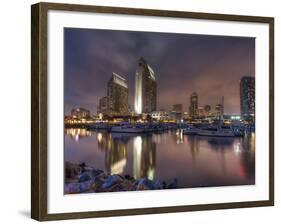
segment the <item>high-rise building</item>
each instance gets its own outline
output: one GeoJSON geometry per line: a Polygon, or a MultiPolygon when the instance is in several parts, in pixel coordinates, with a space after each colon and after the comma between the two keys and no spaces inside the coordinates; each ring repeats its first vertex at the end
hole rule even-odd
{"type": "Polygon", "coordinates": [[[127,83],[125,79],[119,75],[115,73],[112,73],[111,79],[109,81],[107,87],[108,108],[108,114],[113,115],[127,115],[128,113],[128,87],[127,83]]]}
{"type": "Polygon", "coordinates": [[[72,118],[76,118],[80,119],[85,118],[89,118],[90,116],[90,111],[86,109],[82,108],[75,108],[71,110],[71,114],[72,118]]]}
{"type": "Polygon", "coordinates": [[[215,114],[218,116],[223,116],[224,114],[224,96],[222,96],[221,101],[221,102],[216,105],[215,108],[215,114]]]}
{"type": "Polygon", "coordinates": [[[224,113],[224,109],[222,104],[218,103],[219,104],[216,104],[215,108],[215,112],[217,116],[222,116],[224,113]]]}
{"type": "Polygon", "coordinates": [[[190,97],[190,105],[189,109],[190,115],[193,119],[194,118],[198,117],[198,94],[195,92],[194,91],[190,97]]]}
{"type": "Polygon", "coordinates": [[[100,113],[103,114],[107,114],[108,112],[108,98],[109,97],[105,96],[101,98],[100,98],[98,107],[97,109],[97,113],[100,114],[100,113]]]}
{"type": "Polygon", "coordinates": [[[135,112],[139,114],[144,113],[150,113],[154,111],[156,111],[157,105],[157,83],[154,71],[152,69],[143,58],[140,58],[136,72],[135,79],[135,112]]]}
{"type": "Polygon", "coordinates": [[[181,120],[182,118],[183,109],[183,105],[181,104],[174,104],[172,108],[171,114],[170,114],[172,119],[181,120]]]}
{"type": "Polygon", "coordinates": [[[199,108],[198,106],[198,115],[200,118],[205,117],[205,112],[204,107],[200,106],[199,108]]]}
{"type": "Polygon", "coordinates": [[[242,118],[247,119],[256,117],[255,116],[255,79],[254,77],[244,76],[240,81],[240,109],[242,118]]]}
{"type": "Polygon", "coordinates": [[[183,105],[181,104],[174,104],[172,110],[173,111],[180,113],[182,113],[183,109],[183,105]]]}
{"type": "Polygon", "coordinates": [[[211,106],[209,105],[205,105],[204,108],[204,112],[206,116],[209,116],[211,112],[211,106]]]}

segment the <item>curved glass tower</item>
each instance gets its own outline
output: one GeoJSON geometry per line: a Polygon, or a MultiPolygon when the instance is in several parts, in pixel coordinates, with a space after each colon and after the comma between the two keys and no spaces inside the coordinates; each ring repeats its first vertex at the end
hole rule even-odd
{"type": "Polygon", "coordinates": [[[139,114],[144,113],[149,113],[156,110],[157,102],[157,84],[155,75],[153,70],[146,62],[143,58],[140,58],[136,72],[135,79],[135,112],[139,114]]]}

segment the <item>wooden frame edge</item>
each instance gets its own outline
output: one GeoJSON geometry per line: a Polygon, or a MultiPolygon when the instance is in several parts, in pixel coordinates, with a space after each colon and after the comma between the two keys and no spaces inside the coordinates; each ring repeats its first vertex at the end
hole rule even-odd
{"type": "Polygon", "coordinates": [[[35,219],[39,221],[47,217],[47,9],[40,3],[31,6],[31,61],[31,218],[35,219]]]}
{"type": "Polygon", "coordinates": [[[48,3],[44,2],[35,4],[31,6],[31,104],[31,201],[31,218],[40,221],[68,219],[74,219],[132,215],[151,214],[210,210],[253,207],[270,206],[274,206],[274,17],[267,17],[217,14],[209,13],[194,12],[172,11],[149,9],[126,8],[84,5],[53,3],[48,3]],[[121,210],[95,211],[70,213],[48,214],[47,207],[47,14],[48,10],[60,10],[105,13],[127,14],[134,15],[157,16],[219,20],[266,23],[269,24],[269,58],[270,62],[269,71],[270,78],[269,85],[270,90],[269,97],[270,106],[269,111],[270,116],[269,129],[270,146],[269,157],[270,162],[269,175],[269,200],[260,201],[223,203],[196,205],[148,208],[121,210]]]}

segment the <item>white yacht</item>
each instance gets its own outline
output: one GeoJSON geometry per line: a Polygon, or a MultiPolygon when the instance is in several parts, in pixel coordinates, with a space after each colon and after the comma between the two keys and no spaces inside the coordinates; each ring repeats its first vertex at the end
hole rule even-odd
{"type": "Polygon", "coordinates": [[[188,128],[183,130],[183,134],[192,135],[196,135],[199,130],[200,132],[200,129],[196,127],[192,126],[188,127],[188,128]]]}
{"type": "Polygon", "coordinates": [[[228,126],[217,125],[217,126],[212,127],[204,129],[200,129],[197,133],[197,135],[204,136],[224,137],[235,137],[236,135],[232,127],[228,126]]]}

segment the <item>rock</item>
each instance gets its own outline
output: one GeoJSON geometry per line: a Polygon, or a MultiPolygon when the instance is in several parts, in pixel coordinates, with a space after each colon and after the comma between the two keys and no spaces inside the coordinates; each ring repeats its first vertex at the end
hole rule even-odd
{"type": "Polygon", "coordinates": [[[81,167],[79,167],[79,166],[67,161],[65,163],[65,177],[68,178],[72,178],[80,174],[81,174],[81,167]]]}
{"type": "Polygon", "coordinates": [[[78,183],[69,183],[71,184],[66,184],[64,188],[64,192],[65,194],[80,193],[80,188],[78,183]]]}
{"type": "Polygon", "coordinates": [[[136,190],[150,190],[155,189],[155,185],[153,181],[146,178],[143,178],[139,180],[137,185],[136,190]]]}
{"type": "Polygon", "coordinates": [[[166,187],[169,189],[173,189],[177,188],[178,183],[176,178],[166,187]]]}
{"type": "Polygon", "coordinates": [[[133,182],[130,181],[125,179],[125,180],[122,181],[121,184],[120,184],[125,191],[132,191],[136,190],[136,187],[133,182]]]}
{"type": "Polygon", "coordinates": [[[126,179],[131,181],[135,181],[135,178],[127,174],[123,177],[126,179]]]}
{"type": "Polygon", "coordinates": [[[80,185],[80,192],[84,192],[90,189],[92,185],[93,181],[91,179],[90,181],[82,182],[84,183],[79,183],[80,185]]]}
{"type": "Polygon", "coordinates": [[[85,172],[83,173],[79,176],[78,181],[79,183],[91,180],[92,179],[91,176],[89,172],[85,172]]]}
{"type": "Polygon", "coordinates": [[[155,181],[154,184],[154,189],[163,189],[163,186],[161,182],[159,181],[155,181]]]}
{"type": "Polygon", "coordinates": [[[93,179],[97,176],[98,176],[103,173],[105,173],[101,170],[97,169],[92,169],[91,172],[92,179],[93,179]]]}
{"type": "Polygon", "coordinates": [[[66,184],[65,187],[65,192],[64,192],[65,194],[82,193],[90,189],[91,189],[92,183],[92,181],[85,181],[87,182],[78,183],[74,183],[66,184]]]}
{"type": "Polygon", "coordinates": [[[162,183],[162,188],[165,189],[167,188],[167,184],[164,180],[162,183]]]}
{"type": "Polygon", "coordinates": [[[109,176],[108,174],[104,173],[100,173],[99,175],[95,176],[94,180],[95,178],[99,178],[104,182],[105,182],[109,176]]]}
{"type": "Polygon", "coordinates": [[[117,183],[119,183],[123,180],[122,179],[119,175],[114,174],[116,175],[112,175],[108,177],[105,181],[105,183],[103,183],[102,188],[108,188],[112,186],[117,183]]]}
{"type": "Polygon", "coordinates": [[[101,187],[104,183],[105,180],[102,178],[97,176],[97,178],[96,176],[91,187],[95,192],[99,192],[102,191],[102,187],[101,187]]]}
{"type": "Polygon", "coordinates": [[[125,176],[117,175],[119,174],[110,175],[101,170],[92,168],[93,167],[87,167],[85,163],[80,164],[76,165],[70,162],[65,162],[65,185],[64,189],[66,194],[84,193],[93,192],[109,192],[128,191],[143,190],[166,189],[173,189],[178,187],[177,179],[175,179],[171,182],[167,184],[165,181],[161,182],[156,180],[156,181],[151,180],[147,178],[136,179],[133,177],[127,174],[125,176]]]}
{"type": "Polygon", "coordinates": [[[124,189],[122,185],[118,183],[116,184],[115,184],[110,187],[104,190],[107,192],[115,192],[126,191],[128,190],[124,189]]]}
{"type": "Polygon", "coordinates": [[[85,172],[85,169],[86,165],[83,161],[83,163],[79,164],[79,167],[81,167],[81,171],[84,172],[85,172]]]}

